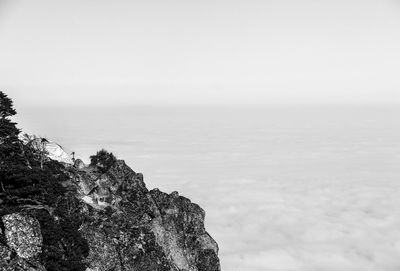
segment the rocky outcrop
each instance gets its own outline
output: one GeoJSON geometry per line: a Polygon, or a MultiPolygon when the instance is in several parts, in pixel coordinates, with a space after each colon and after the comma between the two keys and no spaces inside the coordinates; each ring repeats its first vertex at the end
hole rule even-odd
{"type": "MultiPolygon", "coordinates": [[[[89,250],[88,254],[84,261],[87,271],[123,271],[128,270],[139,271],[220,271],[220,266],[218,256],[218,245],[205,230],[204,225],[205,212],[196,204],[174,192],[169,195],[156,189],[149,191],[146,187],[141,173],[136,173],[126,165],[124,161],[118,160],[107,172],[103,173],[95,168],[80,163],[77,167],[70,169],[70,179],[66,185],[75,196],[85,203],[81,206],[79,211],[84,218],[78,230],[83,239],[87,242],[89,250]]],[[[45,270],[38,256],[41,252],[42,237],[39,224],[37,220],[25,214],[13,213],[2,217],[4,230],[1,234],[4,242],[0,242],[0,270],[45,270]]],[[[53,215],[55,222],[57,217],[53,215]]]]}
{"type": "Polygon", "coordinates": [[[86,182],[79,182],[83,198],[93,209],[96,219],[84,225],[81,230],[84,236],[89,242],[90,253],[87,259],[88,264],[92,270],[104,271],[109,270],[165,270],[200,271],[216,271],[220,270],[217,244],[204,229],[204,211],[196,204],[174,192],[169,195],[158,190],[148,191],[143,181],[143,175],[132,170],[122,161],[118,161],[107,173],[86,178],[86,182]]]}
{"type": "Polygon", "coordinates": [[[41,233],[39,222],[35,219],[25,214],[13,213],[2,217],[2,221],[4,226],[5,245],[0,243],[0,270],[7,270],[36,271],[45,270],[43,266],[38,262],[38,257],[41,252],[41,247],[43,239],[41,233]]]}
{"type": "Polygon", "coordinates": [[[161,247],[166,256],[170,259],[179,270],[220,270],[218,256],[218,248],[217,244],[205,230],[204,225],[205,212],[196,204],[192,203],[188,199],[181,196],[175,191],[169,195],[156,189],[149,192],[156,209],[156,216],[151,222],[151,230],[155,236],[157,244],[161,247]]]}

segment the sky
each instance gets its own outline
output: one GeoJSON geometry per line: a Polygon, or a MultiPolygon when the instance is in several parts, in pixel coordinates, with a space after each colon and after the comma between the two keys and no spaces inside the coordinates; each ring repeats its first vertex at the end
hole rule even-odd
{"type": "Polygon", "coordinates": [[[162,0],[133,1],[73,0],[57,1],[51,0],[0,0],[0,88],[22,106],[121,105],[146,104],[309,104],[344,103],[376,104],[400,103],[400,0],[326,1],[299,1],[281,0],[277,1],[233,0],[172,1],[162,0]]]}

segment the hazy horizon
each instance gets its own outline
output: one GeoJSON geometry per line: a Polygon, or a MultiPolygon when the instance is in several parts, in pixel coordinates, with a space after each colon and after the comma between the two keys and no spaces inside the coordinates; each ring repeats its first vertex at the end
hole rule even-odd
{"type": "Polygon", "coordinates": [[[339,1],[161,1],[59,1],[0,0],[0,89],[8,94],[22,106],[70,105],[189,104],[306,104],[346,103],[373,104],[400,103],[400,81],[397,76],[400,65],[400,5],[396,0],[339,1]]]}

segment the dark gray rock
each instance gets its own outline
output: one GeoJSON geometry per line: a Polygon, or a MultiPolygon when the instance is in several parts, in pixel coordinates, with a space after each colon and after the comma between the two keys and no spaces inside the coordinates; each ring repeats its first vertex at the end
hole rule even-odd
{"type": "MultiPolygon", "coordinates": [[[[169,195],[156,189],[148,191],[143,180],[143,175],[135,172],[126,165],[124,161],[119,160],[105,174],[89,166],[72,169],[71,178],[68,185],[75,188],[68,193],[75,193],[76,197],[85,202],[79,210],[84,222],[79,227],[79,233],[89,246],[88,256],[84,260],[88,271],[221,271],[218,256],[218,245],[205,230],[204,225],[205,212],[196,204],[174,192],[169,195]]],[[[38,262],[43,240],[38,220],[23,214],[13,213],[2,217],[5,230],[3,238],[7,244],[0,243],[0,270],[15,270],[44,271],[43,263],[38,262]]],[[[59,218],[53,215],[54,222],[59,218]]]]}
{"type": "Polygon", "coordinates": [[[154,202],[158,209],[158,213],[152,222],[151,230],[155,234],[157,245],[158,243],[167,257],[180,270],[220,270],[219,260],[217,256],[218,252],[218,245],[205,230],[204,223],[205,211],[185,197],[179,196],[177,192],[174,192],[169,195],[156,189],[149,192],[154,202]]]}
{"type": "Polygon", "coordinates": [[[196,204],[174,192],[169,195],[156,189],[148,191],[144,183],[142,174],[133,172],[123,161],[118,161],[109,171],[98,176],[95,182],[97,186],[89,196],[91,204],[97,204],[94,209],[96,219],[82,227],[82,233],[89,242],[90,254],[87,260],[91,269],[100,271],[113,270],[147,270],[220,271],[220,266],[218,256],[218,245],[205,230],[204,225],[205,212],[196,204]]]}

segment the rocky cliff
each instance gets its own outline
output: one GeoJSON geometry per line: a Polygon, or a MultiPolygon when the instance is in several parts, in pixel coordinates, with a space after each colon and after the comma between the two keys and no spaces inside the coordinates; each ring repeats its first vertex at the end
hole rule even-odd
{"type": "Polygon", "coordinates": [[[2,209],[0,227],[0,270],[67,270],[112,271],[134,270],[147,271],[219,271],[218,245],[206,231],[204,227],[205,212],[196,204],[174,192],[168,195],[156,189],[149,191],[144,183],[142,174],[135,172],[119,159],[105,173],[93,167],[84,165],[80,160],[73,166],[65,166],[62,170],[67,177],[61,183],[69,197],[60,197],[54,206],[62,206],[64,212],[59,212],[57,208],[42,204],[28,204],[24,201],[13,200],[14,204],[2,209]],[[66,213],[75,215],[79,220],[68,219],[66,213]],[[53,261],[63,260],[64,265],[55,265],[53,261]],[[55,232],[63,231],[63,235],[55,238],[55,232]]]}

